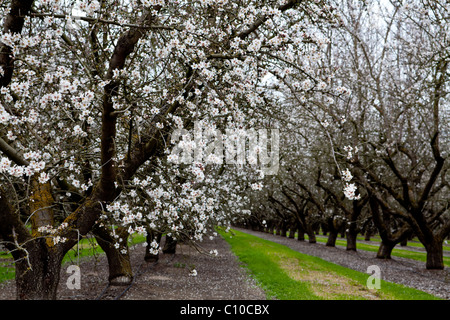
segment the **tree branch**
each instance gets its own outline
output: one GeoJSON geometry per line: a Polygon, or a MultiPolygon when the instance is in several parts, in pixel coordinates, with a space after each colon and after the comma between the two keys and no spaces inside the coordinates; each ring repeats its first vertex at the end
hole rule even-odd
{"type": "MultiPolygon", "coordinates": [[[[100,188],[95,189],[101,193],[100,198],[110,202],[116,195],[115,184],[117,175],[116,164],[114,160],[116,153],[115,143],[116,129],[116,123],[117,117],[114,112],[112,97],[117,94],[119,84],[118,81],[113,80],[105,86],[103,100],[103,105],[101,137],[101,165],[102,170],[100,180],[100,188]]],[[[109,64],[109,68],[106,75],[106,79],[113,79],[114,71],[123,69],[127,58],[134,50],[135,46],[140,39],[145,35],[146,31],[140,28],[132,28],[120,36],[118,40],[109,64]]],[[[155,18],[150,11],[146,11],[138,25],[149,25],[155,18]]],[[[159,10],[160,6],[153,8],[159,10]]]]}
{"type": "Polygon", "coordinates": [[[18,165],[25,166],[29,165],[29,162],[22,157],[19,152],[9,145],[6,141],[1,138],[0,139],[0,151],[1,151],[12,161],[18,165]]]}
{"type": "MultiPolygon", "coordinates": [[[[31,7],[34,2],[33,0],[12,0],[9,12],[6,17],[4,21],[3,28],[3,33],[21,33],[24,23],[24,16],[30,11],[31,7]]],[[[4,87],[8,85],[11,81],[14,68],[14,59],[12,55],[12,48],[1,42],[0,43],[0,66],[3,70],[3,75],[0,75],[0,87],[4,87]]]]}
{"type": "MultiPolygon", "coordinates": [[[[256,30],[263,24],[265,23],[268,18],[267,16],[263,16],[259,18],[253,23],[253,24],[246,29],[240,32],[237,36],[238,37],[243,40],[252,33],[256,30]]],[[[296,5],[303,1],[301,0],[290,0],[285,4],[283,5],[278,8],[279,11],[283,12],[294,7],[296,5]]]]}
{"type": "Polygon", "coordinates": [[[422,193],[418,202],[418,208],[422,209],[425,204],[426,200],[427,200],[431,190],[439,175],[444,165],[445,159],[441,157],[439,148],[438,143],[438,138],[439,132],[436,132],[434,136],[431,141],[432,148],[434,157],[436,161],[436,164],[426,185],[422,193]]]}

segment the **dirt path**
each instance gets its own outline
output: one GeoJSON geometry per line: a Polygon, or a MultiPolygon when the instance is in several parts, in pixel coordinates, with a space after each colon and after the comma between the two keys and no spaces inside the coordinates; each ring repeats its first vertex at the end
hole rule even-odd
{"type": "MultiPolygon", "coordinates": [[[[201,245],[207,253],[215,249],[220,253],[216,256],[201,254],[191,247],[184,245],[178,245],[176,254],[161,254],[157,264],[147,263],[143,260],[145,249],[142,245],[136,245],[130,252],[135,280],[131,287],[107,287],[108,267],[105,255],[101,255],[98,260],[94,259],[88,259],[80,263],[81,275],[81,290],[68,290],[66,283],[69,274],[66,273],[67,266],[63,266],[58,294],[58,300],[112,300],[116,299],[125,300],[266,300],[264,291],[256,286],[255,282],[246,275],[244,269],[240,267],[238,260],[231,252],[228,243],[220,237],[213,240],[205,240],[201,245]],[[197,276],[190,275],[190,268],[196,268],[197,276]]],[[[15,299],[15,286],[13,280],[0,285],[0,300],[8,300],[15,299]]]]}

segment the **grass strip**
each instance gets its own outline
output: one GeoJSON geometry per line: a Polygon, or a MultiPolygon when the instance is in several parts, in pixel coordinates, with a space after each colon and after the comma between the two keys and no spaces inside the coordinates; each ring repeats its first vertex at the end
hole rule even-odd
{"type": "MultiPolygon", "coordinates": [[[[407,246],[410,247],[420,248],[425,249],[424,245],[416,238],[412,239],[414,240],[410,240],[407,242],[407,246]]],[[[371,237],[369,241],[377,242],[381,243],[381,238],[377,235],[375,235],[371,237]]],[[[447,239],[443,244],[443,250],[446,251],[450,251],[450,243],[449,245],[447,239]]],[[[357,240],[363,241],[366,241],[364,237],[360,236],[359,237],[358,235],[357,240]]]]}
{"type": "Polygon", "coordinates": [[[356,271],[331,263],[317,257],[307,255],[293,250],[285,246],[238,231],[232,230],[228,233],[219,230],[220,234],[230,245],[232,250],[249,273],[265,291],[268,299],[289,300],[429,300],[440,299],[427,293],[401,285],[381,280],[380,289],[368,289],[367,284],[369,274],[356,271]]]}

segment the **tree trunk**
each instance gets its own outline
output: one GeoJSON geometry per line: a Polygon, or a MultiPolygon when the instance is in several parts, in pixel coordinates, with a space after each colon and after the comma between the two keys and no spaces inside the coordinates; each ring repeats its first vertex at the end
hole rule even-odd
{"type": "Polygon", "coordinates": [[[327,236],[329,231],[330,231],[330,229],[328,225],[328,223],[322,223],[321,226],[322,230],[322,234],[323,236],[327,236]]]}
{"type": "Polygon", "coordinates": [[[346,250],[349,251],[357,251],[357,233],[353,230],[348,230],[350,231],[346,232],[347,239],[346,250]]]}
{"type": "Polygon", "coordinates": [[[381,259],[391,259],[391,253],[395,246],[395,243],[393,242],[387,241],[383,241],[383,239],[379,247],[376,258],[381,259]]]}
{"type": "Polygon", "coordinates": [[[170,254],[175,254],[176,252],[177,242],[179,241],[172,239],[174,238],[170,236],[166,236],[165,240],[165,244],[163,249],[163,253],[170,254]]]}
{"type": "Polygon", "coordinates": [[[147,231],[146,242],[147,244],[144,259],[147,262],[157,262],[159,258],[159,253],[155,254],[151,252],[151,245],[154,240],[158,243],[158,246],[160,244],[161,240],[162,234],[158,232],[150,230],[147,231]]]}
{"type": "Polygon", "coordinates": [[[15,260],[16,284],[16,298],[19,300],[55,300],[60,277],[61,265],[62,258],[55,252],[51,251],[54,249],[48,247],[44,239],[37,239],[24,246],[27,253],[21,250],[14,252],[13,256],[15,260]]]}
{"type": "Polygon", "coordinates": [[[280,236],[285,237],[286,237],[287,233],[287,229],[284,223],[281,225],[280,236]]]}
{"type": "Polygon", "coordinates": [[[328,238],[326,244],[326,246],[333,247],[335,247],[337,238],[338,236],[338,232],[334,230],[330,230],[329,233],[328,238]]]}
{"type": "Polygon", "coordinates": [[[94,228],[94,234],[99,245],[105,252],[107,257],[109,268],[109,275],[108,280],[111,285],[119,286],[122,285],[129,285],[131,282],[133,277],[127,242],[128,234],[124,229],[119,227],[116,231],[116,233],[120,238],[115,239],[110,235],[109,231],[103,228],[94,228]],[[120,247],[117,249],[114,245],[118,239],[122,239],[120,243],[120,247]],[[124,250],[127,252],[122,252],[124,250]]]}
{"type": "Polygon", "coordinates": [[[299,223],[297,223],[297,231],[298,229],[297,240],[300,241],[305,241],[305,232],[301,224],[299,223]]]}
{"type": "Polygon", "coordinates": [[[315,232],[311,230],[311,232],[308,232],[309,241],[307,242],[311,243],[315,243],[317,242],[316,240],[316,236],[315,232]]]}
{"type": "Polygon", "coordinates": [[[444,269],[443,254],[443,248],[442,241],[436,241],[436,240],[426,245],[427,256],[426,267],[428,269],[436,269],[440,270],[444,269]]]}
{"type": "Polygon", "coordinates": [[[293,227],[291,228],[290,229],[289,234],[289,238],[294,239],[296,230],[297,229],[293,227]]]}
{"type": "Polygon", "coordinates": [[[395,235],[390,231],[391,227],[391,218],[389,214],[386,210],[382,210],[379,204],[377,199],[374,197],[369,200],[370,207],[372,212],[372,220],[377,229],[382,241],[378,250],[377,254],[377,258],[382,259],[391,259],[391,255],[392,251],[397,243],[401,242],[403,239],[407,239],[411,232],[410,228],[405,226],[396,231],[395,235]]]}

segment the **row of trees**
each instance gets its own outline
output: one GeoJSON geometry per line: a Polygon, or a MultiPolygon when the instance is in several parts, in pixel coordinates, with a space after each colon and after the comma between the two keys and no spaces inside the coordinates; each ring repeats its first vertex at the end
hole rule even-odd
{"type": "MultiPolygon", "coordinates": [[[[139,233],[148,237],[147,261],[158,255],[160,234],[167,234],[172,241],[201,241],[203,237],[212,235],[216,225],[227,226],[235,219],[248,213],[250,186],[261,181],[261,171],[246,165],[240,170],[226,166],[216,158],[185,164],[174,165],[168,156],[172,148],[170,136],[174,129],[190,128],[199,123],[204,131],[229,128],[237,133],[257,126],[266,127],[273,124],[266,114],[280,107],[272,89],[267,89],[270,75],[280,76],[290,71],[290,66],[316,58],[308,52],[316,52],[323,44],[319,26],[338,24],[334,9],[325,1],[278,0],[260,1],[220,0],[166,1],[108,0],[10,0],[0,2],[0,16],[4,17],[0,41],[0,149],[1,153],[0,241],[12,254],[15,260],[17,299],[55,299],[63,256],[84,236],[93,235],[106,253],[110,268],[109,281],[113,284],[128,284],[132,279],[127,240],[130,234],[139,233]]],[[[209,141],[206,135],[199,145],[184,143],[185,148],[203,148],[209,141]]]]}
{"type": "Polygon", "coordinates": [[[214,227],[243,221],[288,221],[312,240],[319,225],[329,229],[331,245],[339,232],[346,232],[349,248],[356,248],[357,221],[367,222],[366,228],[379,232],[383,240],[379,255],[387,258],[395,244],[414,234],[427,247],[427,268],[442,269],[442,242],[450,232],[448,167],[449,141],[449,10],[446,1],[393,1],[281,0],[257,1],[224,0],[162,1],[57,0],[7,1],[0,4],[3,27],[0,39],[0,197],[0,241],[14,255],[18,299],[55,299],[63,256],[84,236],[93,235],[108,256],[111,284],[128,284],[132,278],[127,239],[136,232],[148,237],[146,260],[156,260],[162,233],[168,235],[168,251],[178,241],[200,242],[206,236],[214,236],[214,227]],[[241,166],[229,165],[209,153],[216,130],[231,132],[232,139],[240,140],[251,129],[276,128],[280,129],[279,171],[268,176],[254,159],[241,166]],[[171,152],[176,143],[198,155],[191,163],[178,163],[171,152]],[[189,140],[189,130],[200,127],[205,134],[195,141],[189,140]],[[186,129],[178,141],[170,134],[186,129]]]}
{"type": "MultiPolygon", "coordinates": [[[[427,251],[426,268],[431,269],[443,269],[443,242],[450,234],[450,174],[449,170],[450,138],[449,126],[450,114],[450,11],[447,1],[393,1],[381,4],[375,1],[339,1],[335,4],[339,9],[343,22],[342,28],[330,30],[330,43],[315,67],[333,73],[331,90],[320,95],[312,89],[306,94],[297,91],[286,81],[284,100],[293,105],[302,104],[304,108],[297,113],[289,114],[289,120],[295,117],[288,129],[284,143],[283,164],[277,180],[268,181],[266,191],[254,199],[254,216],[247,223],[259,225],[265,220],[269,229],[276,223],[283,231],[290,228],[298,230],[300,239],[304,233],[308,233],[310,241],[315,242],[314,232],[320,227],[329,233],[328,245],[334,245],[337,233],[344,232],[347,238],[347,249],[356,250],[356,233],[378,233],[382,240],[377,257],[389,258],[395,245],[413,236],[419,239],[427,251]],[[347,88],[336,92],[336,86],[347,88]]],[[[296,81],[294,72],[291,81],[296,81]]]]}

